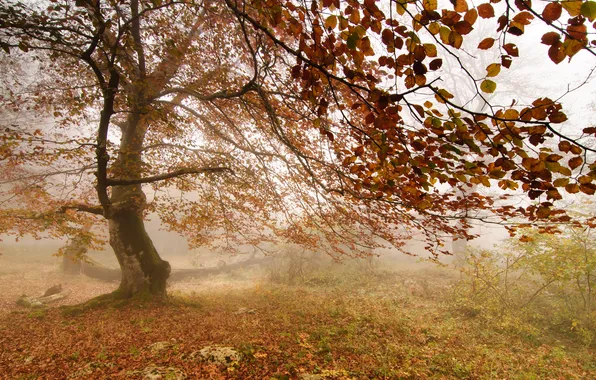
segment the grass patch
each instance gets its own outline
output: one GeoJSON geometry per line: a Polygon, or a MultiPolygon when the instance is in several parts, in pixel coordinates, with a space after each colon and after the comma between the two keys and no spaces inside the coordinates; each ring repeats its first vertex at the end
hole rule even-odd
{"type": "Polygon", "coordinates": [[[489,320],[481,316],[471,316],[457,310],[451,303],[450,274],[433,270],[426,273],[411,271],[383,271],[366,276],[354,269],[344,267],[333,276],[334,280],[316,284],[307,281],[298,286],[262,283],[247,289],[205,291],[193,294],[175,293],[167,301],[111,303],[86,308],[75,318],[66,317],[58,311],[49,309],[43,318],[21,318],[13,313],[0,320],[0,350],[5,353],[0,360],[0,370],[12,379],[34,372],[40,377],[67,377],[78,370],[92,378],[117,378],[126,373],[141,373],[149,366],[180,369],[190,378],[291,379],[305,373],[331,379],[366,378],[442,379],[447,378],[596,378],[596,368],[593,349],[574,340],[562,340],[548,331],[519,320],[489,320]],[[196,353],[206,346],[232,347],[244,357],[237,365],[229,367],[201,360],[196,353]],[[156,355],[148,347],[158,342],[172,342],[156,355]],[[51,344],[38,344],[47,340],[48,331],[52,332],[51,344]],[[90,362],[97,363],[92,368],[84,366],[90,362]],[[23,362],[24,355],[34,359],[23,362]]]}

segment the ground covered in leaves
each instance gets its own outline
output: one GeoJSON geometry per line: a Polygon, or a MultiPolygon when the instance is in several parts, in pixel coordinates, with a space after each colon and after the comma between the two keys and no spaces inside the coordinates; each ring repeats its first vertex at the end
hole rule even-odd
{"type": "MultiPolygon", "coordinates": [[[[168,301],[133,301],[77,312],[59,307],[39,310],[12,309],[0,314],[0,377],[15,379],[54,378],[103,379],[107,378],[170,379],[198,378],[281,379],[451,378],[517,378],[521,379],[596,378],[596,361],[593,348],[562,337],[486,321],[456,309],[449,303],[450,281],[449,273],[437,269],[421,271],[352,270],[313,276],[299,286],[276,285],[262,280],[243,287],[225,288],[198,285],[195,291],[190,286],[174,288],[168,301]],[[204,353],[223,349],[224,360],[204,353]]],[[[230,282],[238,281],[238,274],[229,278],[230,282]]]]}

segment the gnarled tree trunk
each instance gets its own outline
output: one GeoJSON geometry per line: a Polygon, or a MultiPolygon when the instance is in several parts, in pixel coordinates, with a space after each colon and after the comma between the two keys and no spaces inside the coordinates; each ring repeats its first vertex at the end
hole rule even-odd
{"type": "MultiPolygon", "coordinates": [[[[166,282],[170,274],[171,268],[168,262],[161,259],[154,245],[145,228],[143,216],[146,205],[146,197],[140,184],[113,185],[110,199],[112,212],[108,221],[109,225],[109,240],[120,265],[122,272],[121,284],[115,294],[116,298],[128,298],[141,294],[148,294],[156,296],[166,296],[166,282]]],[[[146,112],[138,109],[129,116],[126,123],[121,126],[122,134],[118,158],[114,163],[112,170],[116,177],[126,180],[133,180],[142,177],[142,146],[147,128],[146,112]]]]}
{"type": "Polygon", "coordinates": [[[119,262],[122,272],[121,282],[116,294],[118,298],[128,298],[142,293],[160,296],[166,296],[166,282],[170,274],[171,269],[169,263],[161,259],[145,229],[142,212],[145,205],[145,196],[141,189],[140,185],[131,185],[127,186],[118,186],[114,188],[112,194],[113,214],[109,221],[109,235],[110,244],[119,262]]]}

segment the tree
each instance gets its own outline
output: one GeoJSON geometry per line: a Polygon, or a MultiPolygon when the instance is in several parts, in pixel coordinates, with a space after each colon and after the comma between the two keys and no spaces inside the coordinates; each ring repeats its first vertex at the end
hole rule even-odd
{"type": "MultiPolygon", "coordinates": [[[[527,105],[491,106],[483,113],[454,102],[452,93],[439,86],[443,59],[453,59],[469,74],[460,53],[472,26],[503,12],[497,21],[497,38],[485,38],[477,48],[498,50],[499,61],[488,66],[486,78],[471,78],[479,95],[495,92],[498,71],[511,66],[520,50],[508,40],[523,34],[525,25],[541,21],[552,29],[541,38],[549,48],[548,56],[556,63],[581,51],[594,55],[587,33],[587,20],[594,21],[593,1],[551,3],[543,11],[522,0],[500,6],[487,3],[474,8],[464,0],[455,0],[451,6],[439,10],[436,1],[313,1],[249,0],[146,1],[56,0],[25,3],[0,0],[0,43],[6,54],[17,58],[24,55],[39,62],[41,77],[34,91],[11,92],[5,100],[15,112],[29,106],[52,115],[56,121],[52,129],[19,124],[4,127],[3,178],[7,200],[2,226],[4,230],[43,228],[60,235],[77,228],[83,212],[107,219],[110,243],[122,268],[122,283],[115,296],[129,297],[141,292],[163,295],[171,266],[160,258],[142,223],[148,212],[156,212],[172,229],[187,234],[192,244],[204,244],[223,234],[217,241],[230,248],[280,239],[337,255],[359,255],[384,241],[399,248],[411,231],[423,231],[429,248],[441,253],[442,234],[467,236],[466,227],[452,224],[460,209],[490,209],[495,199],[474,192],[462,199],[459,189],[470,184],[497,185],[505,190],[519,188],[538,203],[522,207],[506,204],[493,210],[500,223],[515,218],[552,223],[571,221],[555,204],[562,192],[594,194],[596,167],[587,154],[593,151],[584,139],[572,139],[553,127],[567,120],[560,103],[542,97],[527,105]],[[573,18],[566,23],[559,20],[563,11],[573,18]]],[[[596,128],[585,128],[585,138],[593,139],[596,128]]]]}

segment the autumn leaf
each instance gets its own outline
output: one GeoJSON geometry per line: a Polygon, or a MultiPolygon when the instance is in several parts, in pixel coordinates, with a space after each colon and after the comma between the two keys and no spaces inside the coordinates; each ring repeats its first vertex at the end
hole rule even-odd
{"type": "Polygon", "coordinates": [[[591,183],[587,184],[580,184],[579,187],[580,191],[588,195],[594,195],[596,191],[596,185],[595,185],[591,183]]]}
{"type": "Polygon", "coordinates": [[[473,9],[468,10],[464,16],[464,20],[468,22],[470,25],[474,25],[478,17],[478,13],[476,9],[475,8],[471,8],[473,9]]]}
{"type": "Polygon", "coordinates": [[[477,7],[478,15],[483,18],[491,18],[495,16],[494,11],[494,9],[492,5],[488,3],[483,3],[485,4],[482,4],[477,7]]]}
{"type": "Polygon", "coordinates": [[[488,93],[493,93],[496,89],[497,86],[495,82],[491,80],[485,79],[481,84],[480,88],[483,92],[488,93]]]}
{"type": "Polygon", "coordinates": [[[466,0],[453,0],[454,10],[459,13],[465,12],[468,11],[468,5],[466,0]]]}
{"type": "Polygon", "coordinates": [[[580,14],[585,17],[589,19],[592,23],[596,18],[596,2],[594,1],[585,1],[581,6],[580,10],[580,14]]]}
{"type": "Polygon", "coordinates": [[[568,25],[567,28],[567,32],[571,38],[572,38],[579,41],[586,41],[587,39],[587,28],[585,25],[581,24],[582,25],[568,25]]]}
{"type": "Polygon", "coordinates": [[[350,34],[346,42],[348,48],[354,50],[352,49],[356,49],[356,43],[358,42],[359,38],[359,34],[354,32],[350,34]]]}
{"type": "Polygon", "coordinates": [[[423,0],[423,8],[427,11],[433,11],[437,9],[437,0],[423,0]]]}
{"type": "Polygon", "coordinates": [[[523,25],[530,25],[534,17],[530,12],[524,11],[517,14],[513,17],[513,22],[523,25]]]}
{"type": "Polygon", "coordinates": [[[548,22],[551,22],[557,20],[561,16],[562,12],[562,7],[560,3],[556,2],[551,2],[546,5],[546,6],[542,13],[542,17],[548,22]]]}
{"type": "Polygon", "coordinates": [[[501,58],[501,65],[506,68],[510,68],[510,67],[512,63],[512,57],[508,55],[503,55],[501,58]]]}
{"type": "Polygon", "coordinates": [[[583,160],[581,157],[577,156],[569,160],[568,165],[572,170],[582,165],[583,161],[583,160]]]}
{"type": "Polygon", "coordinates": [[[433,71],[435,71],[441,68],[443,62],[441,58],[436,58],[429,63],[429,69],[433,71]]]}
{"type": "Polygon", "coordinates": [[[585,42],[580,41],[572,39],[566,39],[563,44],[562,49],[565,54],[566,55],[571,58],[585,47],[585,42]]]}
{"type": "Polygon", "coordinates": [[[466,21],[459,21],[454,25],[454,29],[461,35],[465,35],[470,33],[473,29],[473,27],[466,21]]]}
{"type": "Polygon", "coordinates": [[[571,144],[569,141],[563,140],[565,141],[561,141],[558,145],[559,150],[562,152],[566,153],[570,151],[571,149],[571,144]]]}
{"type": "Polygon", "coordinates": [[[559,33],[555,32],[548,32],[543,35],[540,42],[546,45],[553,45],[558,42],[559,42],[561,37],[559,33]]]}
{"type": "Polygon", "coordinates": [[[569,14],[570,16],[574,17],[580,15],[581,9],[582,6],[584,2],[580,0],[565,0],[560,3],[560,4],[569,14]]]}
{"type": "Polygon", "coordinates": [[[325,21],[325,27],[329,29],[334,29],[337,25],[337,17],[334,15],[330,15],[325,21]]]}
{"type": "Polygon", "coordinates": [[[552,123],[561,123],[566,121],[567,119],[567,115],[566,117],[565,113],[559,111],[559,112],[554,113],[549,115],[548,118],[552,123]]]}
{"type": "Polygon", "coordinates": [[[501,67],[501,65],[497,63],[492,63],[486,68],[487,72],[487,77],[494,77],[498,75],[500,71],[501,67]]]}
{"type": "Polygon", "coordinates": [[[432,58],[437,56],[437,50],[436,45],[428,43],[423,45],[424,46],[424,50],[427,56],[432,58]]]}
{"type": "Polygon", "coordinates": [[[560,42],[556,42],[558,43],[555,43],[549,48],[548,53],[549,58],[556,64],[560,63],[564,60],[566,56],[565,52],[561,49],[562,45],[560,42]]]}
{"type": "Polygon", "coordinates": [[[482,50],[486,50],[490,48],[494,45],[495,39],[490,37],[484,39],[479,43],[478,48],[482,50]]]}
{"type": "Polygon", "coordinates": [[[517,57],[519,56],[519,52],[517,47],[516,45],[512,43],[508,43],[508,44],[503,45],[503,49],[511,56],[513,57],[517,57]]]}

